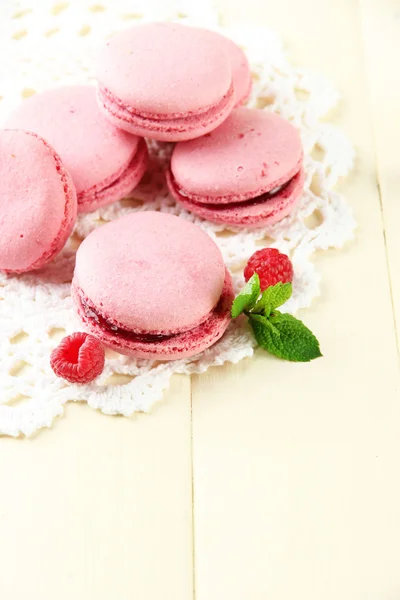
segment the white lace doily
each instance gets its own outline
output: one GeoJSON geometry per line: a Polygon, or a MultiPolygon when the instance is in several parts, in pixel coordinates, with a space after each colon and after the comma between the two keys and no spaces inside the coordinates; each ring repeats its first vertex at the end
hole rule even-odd
{"type": "MultiPolygon", "coordinates": [[[[81,329],[73,309],[69,287],[77,242],[94,228],[126,212],[143,209],[168,211],[195,222],[206,230],[220,246],[227,264],[234,271],[237,285],[242,285],[241,269],[246,259],[262,245],[272,245],[291,255],[295,268],[294,294],[285,308],[292,312],[309,305],[319,290],[319,278],[310,259],[316,250],[341,246],[352,237],[355,224],[346,200],[333,189],[339,178],[346,175],[353,166],[353,149],[344,135],[330,124],[321,120],[338,101],[338,94],[326,80],[304,69],[293,68],[286,60],[280,41],[272,31],[252,27],[220,30],[245,48],[252,67],[254,86],[249,105],[276,111],[292,121],[300,129],[305,150],[306,184],[302,198],[292,215],[274,226],[255,232],[228,232],[222,227],[201,221],[177,207],[168,195],[156,159],[152,174],[147,176],[134,197],[80,218],[73,238],[60,257],[42,272],[12,277],[0,276],[0,434],[13,436],[28,435],[40,428],[51,425],[55,417],[63,413],[63,403],[72,400],[84,401],[107,414],[131,415],[137,411],[147,411],[161,397],[173,373],[202,373],[209,367],[229,361],[235,363],[253,354],[253,337],[247,329],[234,323],[220,342],[196,358],[167,363],[133,360],[109,351],[104,373],[91,385],[70,385],[54,376],[49,363],[50,352],[64,334],[81,329]]],[[[91,81],[91,67],[98,45],[114,31],[144,20],[175,19],[218,30],[218,15],[207,2],[179,2],[116,0],[51,0],[9,0],[0,4],[0,121],[24,98],[53,85],[91,81]]],[[[154,147],[155,156],[161,161],[165,159],[165,148],[154,147]]]]}

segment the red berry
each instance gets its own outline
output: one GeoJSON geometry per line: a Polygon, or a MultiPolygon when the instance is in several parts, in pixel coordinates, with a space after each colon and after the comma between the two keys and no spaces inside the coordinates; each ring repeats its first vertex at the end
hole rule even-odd
{"type": "Polygon", "coordinates": [[[276,249],[270,248],[264,248],[254,253],[250,258],[244,270],[244,277],[247,282],[255,272],[259,275],[261,290],[263,291],[268,287],[276,284],[280,282],[284,283],[293,281],[293,266],[288,256],[280,252],[276,249]]]}
{"type": "Polygon", "coordinates": [[[105,353],[104,348],[100,342],[94,337],[86,333],[78,332],[62,339],[58,347],[52,351],[50,359],[50,364],[55,374],[60,377],[72,383],[87,383],[93,380],[102,373],[105,361],[105,353]]]}

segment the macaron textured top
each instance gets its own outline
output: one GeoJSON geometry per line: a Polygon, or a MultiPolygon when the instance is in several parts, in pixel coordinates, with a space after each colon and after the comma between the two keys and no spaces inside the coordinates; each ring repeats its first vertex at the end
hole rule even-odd
{"type": "Polygon", "coordinates": [[[292,124],[275,113],[255,109],[239,108],[234,110],[225,122],[212,132],[198,139],[179,143],[174,147],[168,179],[170,190],[177,200],[191,211],[209,220],[233,225],[258,226],[274,222],[285,216],[301,193],[304,178],[302,166],[303,150],[299,133],[292,124]]]}
{"type": "Polygon", "coordinates": [[[95,86],[87,85],[58,87],[33,96],[21,104],[9,117],[6,123],[7,127],[32,131],[43,137],[56,149],[71,176],[77,191],[79,212],[86,212],[120,199],[135,187],[143,175],[147,162],[147,148],[144,140],[117,128],[105,118],[97,103],[95,86]]]}
{"type": "Polygon", "coordinates": [[[76,218],[77,209],[76,192],[69,175],[60,158],[50,145],[37,135],[23,131],[9,130],[0,130],[0,270],[19,273],[40,268],[50,261],[62,248],[71,232],[76,218]]]}
{"type": "Polygon", "coordinates": [[[140,357],[160,356],[166,359],[194,354],[207,347],[222,335],[229,322],[229,312],[232,299],[232,290],[230,277],[225,268],[220,250],[208,235],[194,224],[169,214],[148,211],[126,215],[92,232],[84,241],[78,250],[73,285],[73,291],[79,314],[89,330],[106,344],[120,351],[140,357]]]}
{"type": "Polygon", "coordinates": [[[231,63],[220,36],[206,30],[174,23],[150,23],[125,30],[114,35],[104,46],[97,64],[97,77],[99,84],[99,101],[111,120],[124,129],[161,140],[171,141],[194,138],[215,128],[227,117],[235,102],[231,63]]]}

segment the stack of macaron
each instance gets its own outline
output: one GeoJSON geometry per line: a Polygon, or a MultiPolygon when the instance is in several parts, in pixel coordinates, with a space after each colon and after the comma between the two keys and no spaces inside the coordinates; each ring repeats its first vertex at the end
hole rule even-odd
{"type": "MultiPolygon", "coordinates": [[[[287,216],[302,192],[304,176],[300,135],[293,125],[275,113],[243,107],[251,92],[251,74],[246,56],[237,44],[215,32],[173,23],[149,23],[117,33],[102,47],[96,67],[97,86],[83,85],[60,87],[31,97],[10,115],[0,136],[0,270],[9,273],[21,273],[45,266],[62,249],[73,229],[77,213],[86,213],[121,199],[137,187],[149,163],[146,139],[175,143],[165,179],[171,194],[183,208],[202,218],[234,228],[264,227],[287,216]]],[[[226,331],[233,288],[218,247],[201,229],[178,218],[144,211],[119,219],[91,233],[79,248],[72,289],[78,313],[88,330],[110,347],[137,357],[175,358],[193,355],[213,344],[226,331]]]]}
{"type": "Polygon", "coordinates": [[[121,199],[135,188],[146,170],[148,159],[147,145],[144,139],[117,128],[104,117],[97,103],[95,86],[83,85],[56,88],[29,98],[8,117],[5,129],[0,131],[0,270],[19,273],[40,268],[50,261],[62,249],[73,230],[77,214],[88,212],[121,199]]]}
{"type": "Polygon", "coordinates": [[[250,93],[251,77],[247,60],[240,48],[222,36],[207,30],[170,23],[152,23],[133,29],[124,31],[112,37],[105,45],[98,59],[97,73],[99,102],[106,114],[115,125],[129,132],[162,141],[175,142],[200,137],[215,129],[227,118],[234,107],[246,100],[250,93]]]}

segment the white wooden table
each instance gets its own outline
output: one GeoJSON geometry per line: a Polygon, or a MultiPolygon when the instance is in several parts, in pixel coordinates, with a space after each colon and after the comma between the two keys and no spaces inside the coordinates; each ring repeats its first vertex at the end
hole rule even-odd
{"type": "Polygon", "coordinates": [[[396,0],[256,0],[218,0],[226,22],[262,22],[274,28],[285,38],[292,61],[325,72],[344,93],[334,118],[356,144],[358,156],[356,170],[342,186],[353,207],[359,225],[356,242],[340,252],[334,250],[315,257],[323,276],[322,296],[304,316],[321,341],[325,358],[308,365],[287,364],[261,353],[237,366],[214,369],[198,378],[176,377],[168,394],[151,415],[130,419],[105,417],[81,405],[67,405],[65,418],[29,440],[0,439],[0,598],[7,600],[272,600],[395,600],[400,598],[400,385],[398,342],[400,322],[400,237],[395,230],[400,220],[400,161],[397,143],[400,131],[400,2],[396,0]]]}

